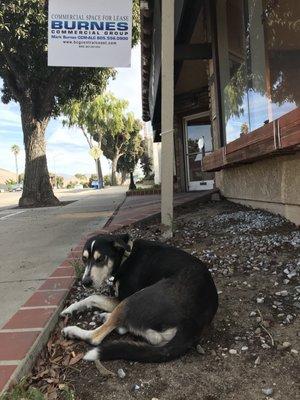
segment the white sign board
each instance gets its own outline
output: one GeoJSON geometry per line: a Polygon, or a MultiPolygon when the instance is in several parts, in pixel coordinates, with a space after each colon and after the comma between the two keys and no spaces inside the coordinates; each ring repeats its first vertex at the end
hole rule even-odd
{"type": "Polygon", "coordinates": [[[79,67],[130,67],[131,53],[132,19],[132,0],[49,0],[48,33],[48,66],[79,67]]]}

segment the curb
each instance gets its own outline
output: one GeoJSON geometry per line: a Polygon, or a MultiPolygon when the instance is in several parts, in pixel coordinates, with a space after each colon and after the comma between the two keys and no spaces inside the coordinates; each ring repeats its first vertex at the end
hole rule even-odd
{"type": "MultiPolygon", "coordinates": [[[[59,318],[59,314],[63,308],[65,300],[69,293],[76,279],[74,266],[72,265],[81,259],[82,248],[88,238],[101,233],[111,233],[119,229],[130,225],[134,225],[153,220],[160,216],[160,202],[152,204],[149,208],[149,204],[143,205],[138,211],[134,206],[121,210],[126,198],[115,210],[102,229],[96,231],[81,239],[79,243],[73,248],[66,258],[7,322],[0,330],[0,395],[8,389],[15,383],[30,372],[38,355],[46,343],[59,318]]],[[[196,202],[207,202],[215,191],[192,197],[184,196],[174,201],[174,209],[188,206],[196,202]]]]}

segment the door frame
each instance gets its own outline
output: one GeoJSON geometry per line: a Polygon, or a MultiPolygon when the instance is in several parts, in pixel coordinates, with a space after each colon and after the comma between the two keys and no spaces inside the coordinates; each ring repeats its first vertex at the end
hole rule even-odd
{"type": "MultiPolygon", "coordinates": [[[[210,111],[206,111],[202,112],[193,114],[183,117],[182,122],[183,126],[184,144],[184,154],[185,172],[186,188],[188,192],[191,191],[198,190],[196,189],[190,189],[190,175],[188,159],[188,141],[187,122],[196,119],[204,117],[210,117],[210,111]]],[[[203,189],[204,190],[209,190],[213,188],[214,184],[214,180],[209,180],[207,181],[203,181],[204,182],[206,182],[207,188],[203,189]]],[[[195,181],[196,182],[202,182],[202,181],[195,181]]],[[[212,129],[211,131],[211,137],[212,135],[212,129]]],[[[210,124],[211,126],[211,121],[210,124]]]]}

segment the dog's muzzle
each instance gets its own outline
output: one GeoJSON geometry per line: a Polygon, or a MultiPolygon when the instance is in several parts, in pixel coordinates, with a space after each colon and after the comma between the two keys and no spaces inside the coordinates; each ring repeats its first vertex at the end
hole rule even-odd
{"type": "Polygon", "coordinates": [[[91,287],[93,283],[92,278],[91,280],[90,276],[86,276],[88,277],[84,277],[82,280],[82,284],[86,287],[91,287]]]}

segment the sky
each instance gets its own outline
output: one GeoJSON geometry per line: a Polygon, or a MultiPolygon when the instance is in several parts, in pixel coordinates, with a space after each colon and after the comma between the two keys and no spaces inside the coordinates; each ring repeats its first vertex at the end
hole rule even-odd
{"type": "MultiPolygon", "coordinates": [[[[57,118],[50,121],[46,131],[47,153],[48,167],[50,172],[58,174],[73,175],[76,173],[81,173],[89,175],[96,172],[94,160],[90,156],[88,152],[89,149],[86,140],[80,130],[76,128],[67,128],[62,126],[62,118],[57,118]]],[[[16,102],[11,102],[7,105],[0,102],[0,167],[15,172],[15,162],[14,157],[11,151],[11,146],[16,143],[21,149],[19,157],[19,171],[24,171],[25,156],[19,106],[16,102]]],[[[141,93],[140,46],[136,46],[132,51],[132,59],[131,68],[117,68],[118,73],[115,80],[110,80],[108,88],[115,96],[125,99],[129,101],[128,111],[134,112],[135,116],[141,119],[142,114],[141,93]]],[[[109,174],[109,162],[104,156],[101,161],[104,175],[109,174]]],[[[0,88],[3,85],[0,79],[0,88]]]]}

